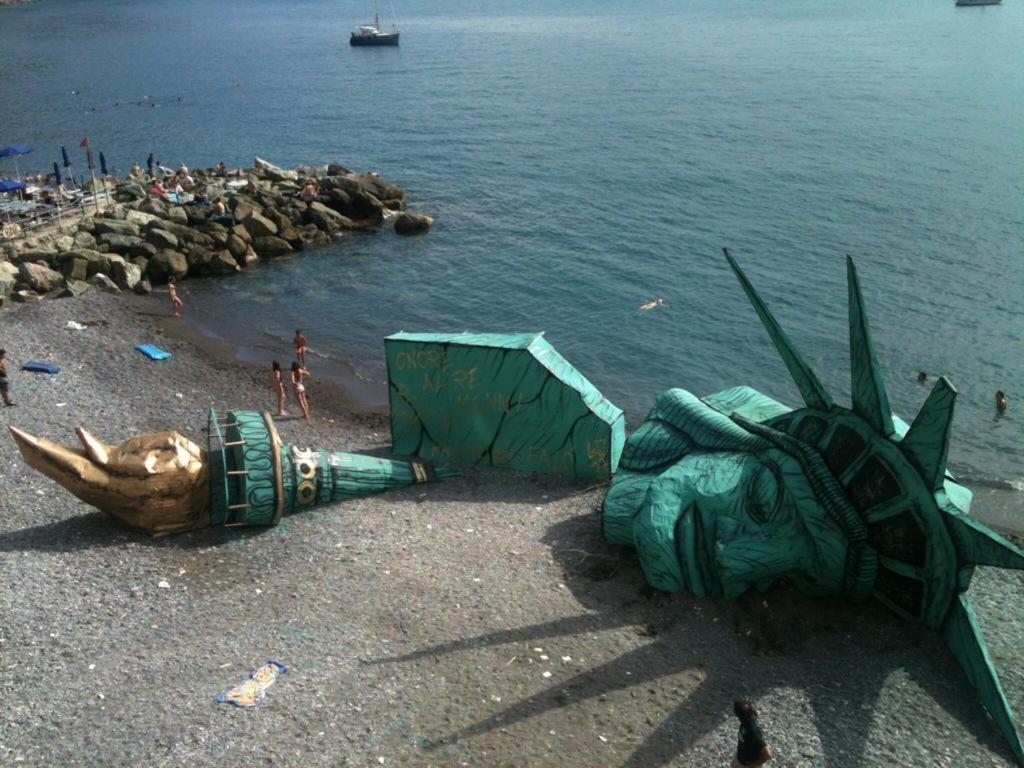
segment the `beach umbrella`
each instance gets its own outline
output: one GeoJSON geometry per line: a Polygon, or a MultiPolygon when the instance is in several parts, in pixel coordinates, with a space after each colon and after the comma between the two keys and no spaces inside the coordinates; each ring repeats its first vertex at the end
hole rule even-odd
{"type": "Polygon", "coordinates": [[[105,157],[102,149],[99,154],[101,173],[103,176],[107,176],[108,174],[107,166],[105,157]]]}
{"type": "Polygon", "coordinates": [[[4,192],[17,190],[25,188],[25,185],[22,181],[0,180],[0,192],[4,192]]]}
{"type": "Polygon", "coordinates": [[[62,183],[63,179],[57,162],[54,161],[53,165],[55,180],[55,184],[58,188],[62,183]]]}
{"type": "Polygon", "coordinates": [[[33,151],[31,148],[23,146],[8,146],[10,147],[0,148],[0,158],[5,157],[15,157],[16,174],[19,179],[21,178],[20,169],[17,159],[18,156],[27,154],[33,151]]]}
{"type": "Polygon", "coordinates": [[[146,163],[147,163],[148,174],[151,178],[153,175],[154,157],[152,152],[148,155],[146,163]]]}
{"type": "MultiPolygon", "coordinates": [[[[61,150],[63,161],[63,167],[68,170],[72,164],[70,160],[65,148],[62,144],[61,150]]],[[[69,177],[73,187],[75,184],[73,172],[69,171],[69,177]]]]}

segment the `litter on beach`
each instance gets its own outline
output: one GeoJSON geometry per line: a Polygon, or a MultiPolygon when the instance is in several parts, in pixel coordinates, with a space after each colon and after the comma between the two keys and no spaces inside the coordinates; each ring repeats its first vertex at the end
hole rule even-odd
{"type": "Polygon", "coordinates": [[[48,363],[36,361],[27,361],[22,366],[22,370],[26,371],[53,374],[59,373],[60,369],[58,366],[48,363]]]}
{"type": "Polygon", "coordinates": [[[134,348],[139,351],[151,359],[156,360],[164,360],[172,358],[172,354],[157,347],[151,344],[140,344],[134,348]]]}
{"type": "Polygon", "coordinates": [[[66,328],[74,330],[85,330],[88,326],[85,325],[72,320],[69,320],[66,324],[66,328]]]}
{"type": "Polygon", "coordinates": [[[252,673],[249,679],[234,687],[224,694],[219,695],[216,700],[222,703],[230,703],[238,707],[243,707],[247,708],[256,706],[264,699],[267,689],[275,682],[278,675],[286,673],[288,668],[276,659],[271,659],[252,673]]]}

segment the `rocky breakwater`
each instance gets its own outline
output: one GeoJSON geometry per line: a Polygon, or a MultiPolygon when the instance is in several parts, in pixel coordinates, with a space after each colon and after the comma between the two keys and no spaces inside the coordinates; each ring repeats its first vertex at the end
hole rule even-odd
{"type": "Polygon", "coordinates": [[[288,256],[309,248],[325,245],[347,232],[377,228],[392,220],[398,234],[415,234],[430,229],[432,218],[405,212],[405,190],[371,173],[356,174],[337,164],[286,170],[257,159],[256,166],[226,177],[211,169],[191,171],[194,188],[205,194],[206,204],[177,204],[154,192],[150,181],[130,178],[112,185],[112,205],[100,215],[84,217],[73,232],[59,231],[8,244],[7,252],[0,254],[0,305],[9,300],[28,302],[78,295],[88,290],[147,292],[170,279],[223,275],[239,271],[263,259],[288,256]]]}

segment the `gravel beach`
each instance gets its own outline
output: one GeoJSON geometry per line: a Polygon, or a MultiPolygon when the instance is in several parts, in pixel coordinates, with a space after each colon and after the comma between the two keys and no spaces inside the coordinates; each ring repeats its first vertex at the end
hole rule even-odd
{"type": "MultiPolygon", "coordinates": [[[[556,479],[490,471],[289,517],[275,529],[209,529],[158,541],[118,526],[25,465],[5,430],[0,444],[0,765],[81,766],[726,766],[737,739],[732,699],[754,699],[779,766],[1011,766],[1012,755],[937,634],[900,621],[879,607],[813,600],[785,588],[723,604],[648,590],[634,554],[603,542],[596,510],[604,491],[556,479]],[[288,666],[260,707],[243,711],[214,700],[271,657],[288,666]]],[[[0,314],[0,345],[8,350],[15,407],[0,410],[5,422],[71,444],[77,424],[110,441],[172,428],[198,440],[209,408],[271,408],[269,376],[169,317],[167,296],[117,297],[94,291],[79,298],[17,306],[0,314]],[[141,342],[154,342],[175,354],[171,361],[154,363],[132,349],[141,342]],[[53,361],[63,368],[57,377],[20,372],[28,358],[53,361]],[[67,321],[106,321],[83,330],[67,329],[67,321]]],[[[390,440],[384,414],[360,408],[335,386],[311,380],[312,421],[280,420],[284,440],[338,450],[385,451],[390,440]]],[[[1024,692],[1020,574],[979,569],[971,591],[1011,702],[1020,710],[1024,692]]]]}

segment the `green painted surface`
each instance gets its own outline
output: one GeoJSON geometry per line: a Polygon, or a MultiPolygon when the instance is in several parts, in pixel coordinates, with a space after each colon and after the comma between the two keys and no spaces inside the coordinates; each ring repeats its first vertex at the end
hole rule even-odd
{"type": "Polygon", "coordinates": [[[417,461],[397,460],[352,453],[310,449],[275,442],[269,426],[272,422],[268,414],[254,411],[229,411],[222,420],[211,410],[208,453],[212,472],[212,523],[229,525],[272,525],[279,521],[278,508],[283,516],[315,507],[426,482],[440,481],[458,476],[458,472],[417,461]],[[276,461],[280,462],[280,488],[277,482],[276,461]]]}
{"type": "Polygon", "coordinates": [[[969,516],[971,494],[947,472],[946,463],[956,389],[942,377],[910,427],[889,411],[855,268],[848,259],[853,408],[836,405],[729,254],[729,262],[807,403],[795,411],[749,388],[737,387],[702,398],[678,388],[661,394],[642,426],[628,440],[602,509],[603,532],[610,541],[636,547],[648,583],[660,589],[728,599],[784,580],[814,595],[840,595],[856,602],[873,597],[904,618],[941,630],[987,710],[1022,762],[1024,758],[1016,727],[966,594],[976,564],[1024,569],[1024,553],[969,516]]]}
{"type": "Polygon", "coordinates": [[[419,334],[399,333],[386,338],[392,437],[394,452],[459,465],[485,465],[589,479],[608,479],[617,466],[624,441],[623,412],[608,401],[539,334],[419,334]]]}

